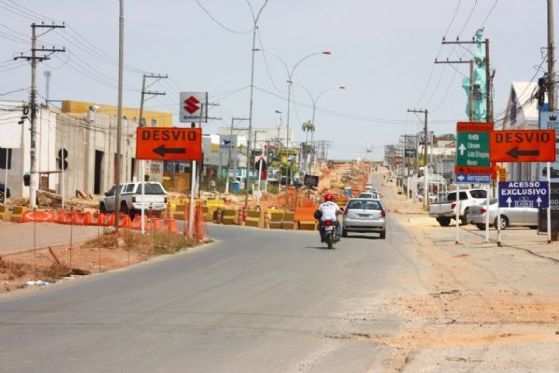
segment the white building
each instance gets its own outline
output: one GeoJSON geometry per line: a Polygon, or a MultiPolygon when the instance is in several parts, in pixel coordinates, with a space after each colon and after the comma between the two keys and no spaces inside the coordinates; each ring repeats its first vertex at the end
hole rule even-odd
{"type": "MultiPolygon", "coordinates": [[[[6,157],[2,156],[3,163],[0,167],[2,174],[0,178],[2,184],[6,183],[11,192],[12,196],[28,198],[30,188],[24,185],[24,174],[30,174],[31,165],[30,158],[31,135],[29,119],[22,119],[27,103],[19,102],[0,102],[0,148],[4,155],[8,149],[8,166],[6,170],[6,157]]],[[[56,133],[56,114],[42,107],[37,113],[36,129],[37,139],[37,153],[36,153],[38,177],[37,183],[41,189],[53,189],[59,181],[56,171],[56,155],[55,151],[56,133]]]]}

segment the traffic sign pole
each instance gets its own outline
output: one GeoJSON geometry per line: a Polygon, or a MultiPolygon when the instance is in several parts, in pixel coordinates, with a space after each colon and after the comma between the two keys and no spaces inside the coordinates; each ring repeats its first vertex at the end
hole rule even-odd
{"type": "Polygon", "coordinates": [[[141,192],[141,202],[142,200],[141,209],[141,234],[144,235],[145,233],[145,221],[144,223],[145,215],[145,168],[144,161],[140,161],[140,171],[139,169],[141,192]]]}
{"type": "Polygon", "coordinates": [[[548,244],[551,244],[552,240],[551,225],[551,162],[547,162],[547,178],[549,190],[548,197],[547,219],[547,228],[548,244]]]}
{"type": "Polygon", "coordinates": [[[457,184],[456,195],[456,214],[455,218],[456,222],[456,240],[455,242],[457,246],[460,242],[460,231],[459,233],[460,225],[460,197],[460,184],[457,184]]]}
{"type": "Polygon", "coordinates": [[[490,221],[489,223],[490,207],[490,197],[491,185],[488,185],[487,188],[486,208],[485,225],[485,238],[486,242],[490,242],[490,232],[489,227],[490,221]]]}
{"type": "MultiPolygon", "coordinates": [[[[501,244],[501,222],[500,207],[500,203],[498,203],[497,206],[497,244],[500,248],[501,244]]],[[[496,186],[497,196],[500,196],[500,175],[497,171],[496,178],[496,186]]],[[[487,213],[489,214],[489,210],[487,213]]]]}

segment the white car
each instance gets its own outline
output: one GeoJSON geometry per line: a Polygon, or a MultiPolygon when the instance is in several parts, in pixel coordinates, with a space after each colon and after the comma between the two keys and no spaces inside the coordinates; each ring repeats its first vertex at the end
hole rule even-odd
{"type": "MultiPolygon", "coordinates": [[[[525,207],[510,208],[502,207],[499,210],[501,218],[501,230],[514,226],[529,227],[532,229],[537,229],[538,225],[538,217],[539,211],[537,208],[525,207]]],[[[476,226],[481,230],[485,230],[485,226],[487,210],[484,202],[477,206],[472,206],[469,211],[468,216],[469,223],[470,223],[476,226]]],[[[491,226],[496,227],[498,224],[498,201],[495,199],[491,199],[489,209],[489,222],[491,226]]]]}
{"type": "MultiPolygon", "coordinates": [[[[143,208],[145,213],[151,213],[160,214],[166,209],[167,201],[167,193],[162,185],[158,182],[146,182],[144,183],[136,182],[126,183],[121,185],[120,196],[120,210],[122,213],[129,214],[133,217],[137,213],[143,208]],[[145,190],[142,195],[142,186],[145,185],[145,190]]],[[[115,212],[115,200],[116,184],[105,194],[104,200],[100,202],[100,212],[115,212]]]]}

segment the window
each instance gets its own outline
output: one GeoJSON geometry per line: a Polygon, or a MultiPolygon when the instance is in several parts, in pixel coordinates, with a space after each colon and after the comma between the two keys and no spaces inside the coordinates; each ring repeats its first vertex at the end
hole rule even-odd
{"type": "Polygon", "coordinates": [[[127,184],[125,188],[124,193],[133,193],[133,192],[135,188],[135,184],[127,184]]]}
{"type": "MultiPolygon", "coordinates": [[[[147,183],[146,184],[142,184],[142,186],[145,185],[145,194],[152,195],[163,195],[166,193],[165,192],[159,183],[147,183]]],[[[141,193],[141,188],[139,188],[139,192],[141,193]]]]}
{"type": "Polygon", "coordinates": [[[483,199],[487,198],[487,192],[484,190],[472,190],[470,193],[472,197],[472,198],[479,199],[483,199]]]}
{"type": "Polygon", "coordinates": [[[0,169],[4,170],[5,168],[6,170],[6,160],[7,162],[7,169],[9,170],[13,167],[11,166],[12,160],[12,149],[2,148],[0,148],[0,169]]]}
{"type": "Polygon", "coordinates": [[[113,196],[115,193],[116,186],[113,186],[109,191],[104,194],[107,196],[113,196]]]}
{"type": "Polygon", "coordinates": [[[156,127],[157,125],[157,121],[156,119],[152,119],[151,121],[151,125],[152,127],[156,127]]]}
{"type": "Polygon", "coordinates": [[[461,202],[463,200],[468,200],[468,196],[466,192],[460,192],[460,198],[461,202]]]}
{"type": "Polygon", "coordinates": [[[349,210],[353,209],[364,210],[382,210],[382,208],[381,204],[377,201],[354,200],[353,200],[348,204],[347,210],[348,209],[349,210]]]}

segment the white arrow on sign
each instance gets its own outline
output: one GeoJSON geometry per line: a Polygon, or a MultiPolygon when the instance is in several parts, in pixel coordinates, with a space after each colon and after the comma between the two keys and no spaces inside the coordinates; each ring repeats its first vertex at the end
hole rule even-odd
{"type": "Polygon", "coordinates": [[[544,201],[540,198],[542,197],[538,197],[536,201],[539,208],[541,205],[541,203],[544,201]]]}
{"type": "Polygon", "coordinates": [[[510,196],[506,201],[508,205],[509,208],[511,208],[512,202],[512,200],[510,196]]]}
{"type": "Polygon", "coordinates": [[[459,148],[460,154],[462,157],[464,154],[464,153],[467,149],[465,145],[463,144],[461,144],[459,148]]]}
{"type": "Polygon", "coordinates": [[[465,179],[464,175],[460,175],[457,177],[458,181],[464,181],[465,179]]]}

